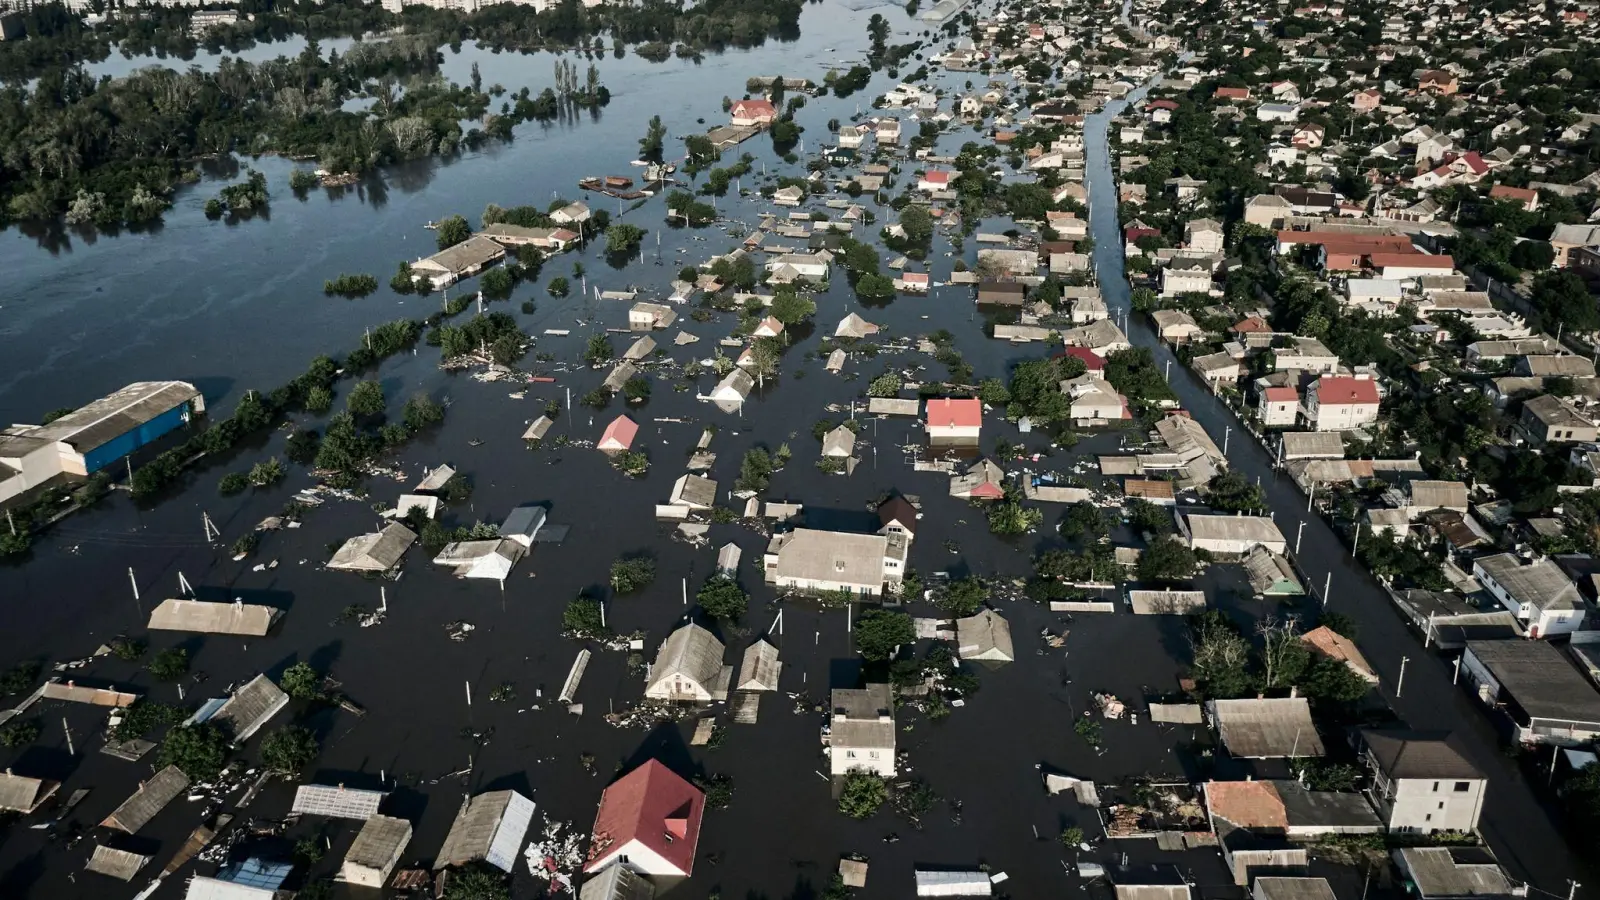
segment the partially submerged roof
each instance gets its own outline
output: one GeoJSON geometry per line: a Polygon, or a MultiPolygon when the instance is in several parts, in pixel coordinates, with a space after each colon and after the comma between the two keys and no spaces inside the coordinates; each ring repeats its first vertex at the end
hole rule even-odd
{"type": "Polygon", "coordinates": [[[725,646],[709,630],[695,623],[688,623],[671,633],[661,646],[651,673],[650,688],[660,685],[675,677],[687,678],[708,691],[712,691],[722,672],[725,646]]]}
{"type": "Polygon", "coordinates": [[[687,875],[692,873],[704,807],[704,795],[700,790],[653,758],[621,778],[605,789],[598,808],[584,871],[596,871],[613,856],[635,842],[675,870],[687,875]]]}
{"type": "Polygon", "coordinates": [[[174,598],[165,600],[152,611],[147,627],[151,630],[169,630],[202,633],[263,637],[282,614],[282,610],[270,606],[246,604],[241,600],[230,602],[212,602],[174,598]]]}
{"type": "Polygon", "coordinates": [[[1243,758],[1320,757],[1326,752],[1310,715],[1309,703],[1304,697],[1218,700],[1208,701],[1207,708],[1224,745],[1232,756],[1243,758]]]}
{"type": "Polygon", "coordinates": [[[975,615],[957,620],[957,632],[958,654],[962,659],[1001,662],[1009,662],[1015,659],[1012,639],[1008,621],[992,609],[985,609],[975,615]]]}
{"type": "Polygon", "coordinates": [[[56,792],[59,787],[58,782],[12,774],[10,770],[0,773],[0,810],[10,810],[26,813],[31,812],[56,792]]]}
{"type": "Polygon", "coordinates": [[[483,860],[509,872],[532,817],[535,803],[515,791],[503,790],[476,795],[463,803],[434,864],[434,870],[483,860]]]}
{"type": "Polygon", "coordinates": [[[391,864],[409,842],[413,830],[410,822],[404,819],[375,814],[367,818],[344,860],[344,865],[383,871],[391,864]]]}
{"type": "Polygon", "coordinates": [[[442,489],[448,480],[455,475],[456,471],[450,465],[442,465],[430,471],[414,489],[418,492],[436,491],[442,489]]]}
{"type": "Polygon", "coordinates": [[[116,878],[125,882],[130,881],[139,870],[150,861],[152,857],[113,848],[103,845],[97,845],[86,867],[87,871],[116,878]]]}
{"type": "Polygon", "coordinates": [[[1378,682],[1378,676],[1354,642],[1324,625],[1301,636],[1301,641],[1317,654],[1343,663],[1364,680],[1374,683],[1378,682]]]}
{"type": "Polygon", "coordinates": [[[778,650],[775,646],[762,638],[747,648],[744,654],[738,678],[737,690],[746,690],[774,691],[778,689],[778,683],[781,667],[778,650]]]}
{"type": "Polygon", "coordinates": [[[208,719],[231,733],[236,743],[246,740],[288,703],[288,695],[264,674],[260,674],[234,692],[208,719]]]}
{"type": "Polygon", "coordinates": [[[607,866],[584,882],[578,894],[579,900],[650,900],[654,895],[654,887],[646,877],[624,863],[616,862],[607,866]]]}
{"type": "Polygon", "coordinates": [[[298,786],[291,810],[293,814],[315,815],[364,821],[376,815],[381,804],[388,793],[381,791],[350,789],[342,785],[307,784],[298,786]]]}
{"type": "Polygon", "coordinates": [[[1336,896],[1327,879],[1316,877],[1300,877],[1260,876],[1255,879],[1254,894],[1256,900],[1335,900],[1336,896]]]}
{"type": "Polygon", "coordinates": [[[80,453],[84,454],[148,423],[171,409],[199,398],[201,394],[193,384],[177,381],[155,381],[130,384],[107,396],[94,401],[43,426],[26,432],[27,437],[68,444],[80,453]]]}
{"type": "Polygon", "coordinates": [[[416,533],[400,523],[392,523],[379,532],[366,534],[351,538],[339,549],[327,565],[329,569],[348,571],[365,571],[380,572],[389,570],[399,563],[404,554],[417,539],[416,533]]]}
{"type": "Polygon", "coordinates": [[[136,833],[167,805],[189,787],[188,776],[175,766],[169,765],[143,784],[101,823],[104,827],[116,829],[132,834],[136,833]]]}

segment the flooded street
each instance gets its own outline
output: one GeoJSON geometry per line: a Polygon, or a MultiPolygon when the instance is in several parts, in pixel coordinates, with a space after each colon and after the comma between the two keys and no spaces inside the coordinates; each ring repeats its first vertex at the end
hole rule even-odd
{"type": "MultiPolygon", "coordinates": [[[[366,376],[381,381],[392,413],[416,392],[449,403],[444,427],[415,439],[392,460],[406,480],[369,479],[369,500],[330,502],[307,514],[304,528],[267,533],[253,556],[236,563],[224,548],[314,481],[300,466],[274,488],[221,498],[220,477],[283,451],[283,430],[198,467],[179,492],[144,510],[120,494],[48,531],[25,564],[0,567],[0,661],[78,659],[119,634],[142,635],[150,609],[188,581],[202,599],[264,603],[286,610],[283,623],[261,640],[154,632],[150,648],[185,647],[204,683],[184,682],[186,703],[303,660],[331,673],[368,715],[323,708],[309,717],[323,751],[304,781],[393,790],[385,810],[417,826],[401,865],[431,862],[464,795],[511,787],[534,799],[540,814],[586,833],[612,774],[655,756],[676,770],[731,775],[733,805],[707,813],[694,878],[670,890],[670,898],[817,898],[842,853],[863,852],[873,865],[861,898],[906,898],[914,866],[1004,870],[1022,899],[1084,888],[1056,835],[1069,824],[1101,837],[1095,812],[1044,791],[1040,767],[1108,783],[1139,774],[1204,780],[1216,764],[1204,728],[1106,721],[1098,752],[1072,730],[1093,691],[1134,699],[1174,691],[1190,649],[1179,617],[1083,614],[1070,621],[1025,600],[996,604],[1011,622],[1018,662],[980,675],[982,691],[941,723],[901,711],[899,741],[913,775],[962,808],[959,825],[941,803],[918,829],[886,810],[863,823],[841,817],[830,797],[818,735],[829,688],[854,685],[860,671],[843,612],[784,605],[781,692],[762,697],[758,725],[731,725],[722,747],[688,747],[693,722],[614,728],[602,716],[638,701],[643,683],[622,652],[595,649],[571,715],[554,699],[581,644],[560,637],[565,604],[585,589],[606,596],[610,627],[641,634],[650,660],[730,540],[741,547],[750,614],[722,634],[731,664],[777,617],[776,595],[755,567],[768,539],[741,524],[712,524],[707,547],[691,547],[654,519],[706,424],[716,424],[714,477],[727,493],[746,450],[788,443],[794,455],[763,498],[805,503],[808,522],[854,528],[891,491],[920,497],[924,514],[910,556],[914,571],[1021,579],[1033,554],[1053,545],[1061,508],[1047,505],[1041,533],[1008,540],[989,534],[981,508],[949,496],[946,476],[913,471],[903,448],[925,437],[913,419],[866,421],[852,477],[822,475],[812,425],[888,369],[944,369],[923,353],[853,353],[842,376],[824,371],[820,342],[851,311],[881,326],[889,340],[948,330],[978,379],[1004,376],[1015,361],[1053,351],[986,339],[968,286],[949,285],[864,308],[842,276],[820,295],[814,325],[791,329],[780,373],[735,416],[694,400],[715,382],[655,379],[643,405],[563,409],[541,450],[529,451],[519,437],[548,401],[589,393],[606,374],[578,362],[589,334],[626,325],[627,302],[594,300],[593,291],[639,287],[641,299],[660,300],[677,272],[736,245],[720,228],[668,229],[659,195],[624,218],[647,229],[644,263],[611,268],[600,245],[547,260],[544,277],[492,308],[513,313],[556,381],[519,387],[441,372],[436,346],[391,359],[366,376]],[[348,605],[379,606],[381,582],[321,568],[339,542],[380,525],[378,514],[441,462],[465,472],[476,486],[470,502],[449,509],[450,524],[498,523],[516,506],[542,503],[571,532],[561,544],[538,544],[504,584],[456,579],[412,549],[399,582],[384,582],[388,618],[372,629],[337,621],[348,605]],[[592,449],[553,447],[558,436],[590,442],[624,410],[641,425],[636,446],[652,459],[648,477],[628,480],[592,449]],[[614,598],[605,583],[611,561],[634,552],[655,556],[658,576],[646,591],[614,598]],[[554,300],[543,286],[581,261],[590,291],[554,300]],[[451,641],[446,626],[461,620],[476,626],[466,641],[451,641]],[[486,699],[503,682],[516,685],[512,702],[486,699]],[[203,539],[203,514],[223,532],[215,546],[203,539]],[[1044,631],[1069,634],[1060,649],[1043,641],[1044,631]]],[[[325,298],[321,282],[344,271],[388,278],[398,262],[433,251],[426,221],[562,196],[602,204],[575,187],[582,175],[627,174],[651,114],[670,126],[669,157],[689,134],[725,120],[720,98],[742,96],[747,77],[772,73],[813,78],[862,58],[867,17],[882,12],[901,44],[926,30],[894,3],[850,9],[831,2],[806,7],[799,41],[656,65],[631,55],[598,61],[612,104],[562,123],[520,125],[513,143],[382,172],[354,188],[292,197],[284,159],[254,160],[274,191],[270,216],[233,225],[206,220],[201,207],[232,174],[182,191],[160,230],[111,236],[0,232],[0,257],[11,276],[0,303],[0,420],[27,421],[144,378],[190,380],[220,417],[248,390],[274,387],[299,373],[316,354],[349,352],[369,325],[431,312],[439,297],[325,298]]],[[[1402,655],[1411,657],[1397,711],[1417,728],[1450,728],[1469,736],[1473,761],[1492,775],[1484,831],[1507,865],[1546,891],[1561,891],[1574,866],[1565,844],[1443,662],[1423,651],[1327,527],[1310,520],[1301,556],[1316,587],[1332,567],[1332,606],[1361,622],[1362,644],[1392,696],[1402,655]]],[[[178,800],[134,841],[157,859],[128,889],[80,872],[93,842],[14,827],[0,832],[0,898],[127,898],[170,857],[199,820],[201,804],[178,800]]],[[[45,735],[12,762],[18,770],[93,789],[73,818],[98,823],[152,771],[99,753],[102,711],[45,702],[38,709],[45,735]]],[[[1095,266],[1109,307],[1129,308],[1106,131],[1121,102],[1085,124],[1095,266]]],[[[447,77],[462,81],[475,60],[486,83],[538,90],[551,82],[551,55],[490,54],[469,46],[445,56],[447,77]]],[[[1229,443],[1232,466],[1263,481],[1285,533],[1298,526],[1306,502],[1243,434],[1229,443]]],[[[808,150],[831,141],[825,122],[849,118],[894,84],[883,71],[853,97],[813,96],[797,114],[808,150]]],[[[737,321],[725,312],[705,324],[681,319],[655,339],[675,359],[706,358],[737,321]],[[688,348],[670,345],[679,328],[701,338],[688,348]]],[[[1175,362],[1172,387],[1219,441],[1232,416],[1175,362]]],[[[86,670],[94,677],[178,703],[178,688],[107,656],[86,670]]],[[[1180,857],[1200,897],[1238,895],[1220,860],[1190,852],[1180,857]]],[[[1214,567],[1201,584],[1222,608],[1254,616],[1238,567],[1214,567]]],[[[332,845],[312,874],[335,872],[359,823],[305,821],[290,836],[324,835],[332,845]]],[[[1177,859],[1149,841],[1101,842],[1085,861],[1177,859]]],[[[1063,472],[1118,445],[1108,433],[1036,463],[1063,472]]],[[[794,173],[763,134],[723,155],[753,154],[755,171],[794,173]]],[[[282,818],[294,786],[277,780],[247,810],[253,817],[282,818]]],[[[731,195],[716,202],[727,216],[752,224],[771,203],[731,195]]],[[[935,283],[949,278],[956,256],[942,233],[928,258],[935,283]]],[[[1345,897],[1363,889],[1359,873],[1315,867],[1345,897]]],[[[936,152],[953,154],[979,133],[960,125],[942,136],[936,152]]],[[[975,73],[937,72],[931,80],[956,94],[975,73]]],[[[991,414],[984,442],[1023,437],[991,414]]],[[[519,860],[514,897],[536,896],[535,882],[519,860]]],[[[1149,324],[1130,315],[1130,338],[1154,346],[1149,324]]],[[[186,869],[153,896],[181,898],[186,869]]],[[[895,212],[862,199],[879,217],[872,236],[895,212]]]]}

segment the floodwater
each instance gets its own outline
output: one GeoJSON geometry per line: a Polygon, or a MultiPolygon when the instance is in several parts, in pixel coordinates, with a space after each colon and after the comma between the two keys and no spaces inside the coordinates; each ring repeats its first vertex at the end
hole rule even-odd
{"type": "MultiPolygon", "coordinates": [[[[453,580],[412,552],[403,579],[387,585],[388,620],[370,630],[334,622],[348,604],[378,605],[379,583],[319,569],[333,544],[379,521],[367,502],[331,502],[308,515],[304,528],[267,535],[247,562],[234,562],[221,549],[312,482],[296,468],[282,486],[234,498],[219,498],[215,483],[226,472],[282,452],[282,432],[234,451],[153,510],[119,496],[49,532],[26,565],[0,568],[0,660],[78,658],[119,633],[141,634],[149,608],[176,591],[181,573],[203,598],[265,602],[288,610],[280,629],[262,640],[151,634],[151,645],[188,647],[204,683],[183,683],[189,701],[303,659],[333,673],[368,716],[321,709],[308,715],[324,745],[308,780],[393,790],[388,811],[417,823],[405,863],[432,859],[464,794],[514,786],[545,814],[584,831],[612,773],[655,755],[680,771],[729,774],[736,792],[731,808],[707,814],[694,877],[669,895],[703,897],[812,897],[825,885],[839,854],[860,851],[872,858],[865,898],[907,897],[915,866],[970,868],[982,864],[1010,875],[1009,893],[1024,898],[1084,886],[1067,868],[1079,855],[1054,839],[1067,823],[1101,835],[1093,813],[1043,791],[1039,766],[1107,782],[1130,773],[1204,778],[1210,764],[1203,733],[1106,722],[1098,754],[1073,733],[1072,724],[1096,690],[1128,698],[1174,689],[1186,653],[1180,622],[1166,617],[1078,616],[1075,622],[1026,603],[1001,603],[1011,621],[1019,663],[980,675],[984,689],[942,723],[901,712],[913,774],[964,806],[958,826],[943,805],[920,830],[886,812],[863,823],[843,819],[816,771],[824,766],[812,704],[860,676],[844,613],[784,606],[782,690],[764,699],[758,726],[733,726],[717,750],[686,747],[690,726],[613,728],[601,718],[640,697],[623,653],[597,651],[576,697],[581,717],[551,707],[579,645],[559,637],[561,609],[582,589],[602,590],[617,555],[648,552],[659,564],[650,589],[608,601],[614,628],[643,632],[647,659],[685,613],[682,593],[693,593],[714,568],[715,550],[729,540],[743,548],[742,583],[754,596],[741,626],[722,630],[732,665],[778,613],[752,564],[765,538],[737,525],[713,525],[708,547],[690,548],[652,519],[703,426],[715,422],[714,474],[726,488],[736,477],[743,451],[788,442],[795,453],[766,498],[802,501],[813,525],[863,525],[874,500],[893,490],[921,496],[925,515],[912,551],[914,569],[1018,578],[1050,538],[999,539],[988,534],[980,511],[948,496],[943,476],[913,472],[900,448],[922,437],[905,421],[867,422],[851,478],[821,476],[810,425],[886,368],[941,367],[923,355],[854,355],[846,369],[853,381],[823,371],[818,343],[848,311],[903,337],[948,328],[980,379],[1036,354],[982,337],[969,288],[941,288],[862,310],[841,278],[819,299],[815,329],[796,329],[779,378],[731,417],[692,399],[709,378],[684,393],[654,381],[654,396],[632,411],[650,475],[636,483],[613,471],[595,451],[574,449],[528,452],[518,439],[545,401],[588,392],[604,373],[566,370],[593,329],[625,322],[625,303],[551,299],[540,285],[521,287],[506,308],[557,362],[555,385],[495,386],[437,370],[437,348],[389,360],[375,374],[395,404],[416,391],[451,400],[446,425],[397,456],[408,483],[369,482],[372,501],[389,505],[428,466],[449,461],[475,480],[471,501],[444,514],[453,523],[498,522],[513,506],[548,503],[551,521],[573,526],[562,546],[540,545],[504,587],[453,580]],[[445,624],[464,619],[477,627],[467,641],[449,641],[445,624]],[[202,539],[202,513],[223,530],[215,548],[202,539]],[[1043,643],[1043,629],[1070,632],[1063,650],[1043,643]],[[515,683],[516,699],[490,702],[495,685],[515,683]],[[569,338],[543,337],[544,328],[571,328],[569,338]],[[585,773],[579,755],[593,754],[597,775],[585,773]],[[252,564],[276,559],[278,567],[252,572],[252,564]],[[533,315],[518,310],[525,299],[538,304],[533,315]]],[[[722,95],[738,96],[757,73],[820,75],[832,60],[854,58],[863,49],[865,18],[881,10],[899,32],[913,28],[900,7],[808,6],[794,42],[658,66],[631,57],[599,63],[614,102],[597,116],[549,126],[525,124],[512,144],[387,172],[343,194],[315,192],[304,202],[284,188],[289,163],[252,162],[267,172],[275,197],[270,217],[233,225],[205,221],[200,208],[217,181],[182,193],[154,234],[0,236],[0,257],[12,275],[0,309],[0,419],[25,421],[136,379],[186,378],[204,389],[209,405],[224,412],[247,388],[273,387],[318,354],[354,347],[364,326],[420,313],[438,299],[397,298],[385,290],[358,302],[322,297],[321,281],[340,272],[371,271],[384,280],[400,258],[414,258],[432,245],[420,224],[458,211],[474,220],[485,204],[545,203],[548,194],[575,196],[580,175],[625,173],[648,116],[659,112],[676,136],[720,120],[722,95]]],[[[93,842],[14,826],[0,837],[0,897],[129,897],[200,821],[201,804],[178,800],[129,845],[156,860],[128,889],[80,871],[93,842]]],[[[48,704],[37,709],[46,734],[32,748],[3,754],[15,770],[94,789],[70,819],[82,828],[100,820],[151,772],[96,752],[100,713],[48,704]]],[[[724,251],[732,244],[719,230],[666,231],[658,199],[627,216],[650,231],[646,263],[612,270],[594,248],[546,265],[545,279],[585,264],[591,287],[660,290],[680,267],[724,251]]],[[[1559,838],[1482,736],[1480,764],[1496,771],[1489,823],[1495,844],[1551,891],[1570,868],[1559,838]]],[[[1483,731],[1482,716],[1450,693],[1445,669],[1415,650],[1400,708],[1414,723],[1483,731]]],[[[1335,573],[1335,607],[1348,597],[1374,662],[1387,677],[1407,637],[1353,570],[1335,573]]],[[[1237,896],[1209,854],[1162,854],[1148,841],[1103,843],[1081,857],[1094,861],[1177,861],[1207,896],[1237,896]]],[[[1096,262],[1112,304],[1127,305],[1113,207],[1095,202],[1096,262]]],[[[844,119],[891,85],[884,74],[849,99],[813,98],[798,115],[810,148],[823,140],[828,118],[844,119]]],[[[535,89],[550,79],[550,59],[476,53],[485,82],[535,89]]],[[[676,357],[709,355],[734,322],[685,320],[656,338],[676,357]],[[670,349],[667,338],[682,326],[699,344],[670,349]]],[[[178,689],[108,657],[82,673],[178,700],[178,689]]],[[[348,822],[306,822],[291,837],[325,834],[333,848],[312,872],[333,873],[358,826],[348,822]]],[[[623,409],[563,411],[552,433],[590,441],[623,409]]],[[[1106,115],[1090,120],[1091,197],[1112,197],[1103,133],[1106,115]]],[[[250,816],[280,818],[293,790],[275,783],[248,810],[250,816]]],[[[1097,437],[1037,465],[1064,470],[1117,440],[1097,437]]],[[[1175,375],[1180,394],[1210,428],[1221,430],[1219,414],[1175,375]]],[[[1247,616],[1228,572],[1208,575],[1207,588],[1247,616]]],[[[765,137],[737,148],[756,157],[757,170],[782,166],[765,137]]],[[[1323,542],[1308,558],[1336,560],[1335,544],[1314,522],[1306,540],[1323,542]]],[[[750,221],[769,207],[723,198],[729,214],[750,221]]],[[[954,262],[940,237],[930,258],[936,281],[954,262]]],[[[977,134],[958,128],[940,142],[950,153],[977,134]]],[[[1257,448],[1233,441],[1235,465],[1250,466],[1257,448]]],[[[524,866],[518,865],[517,896],[537,891],[524,866]]],[[[180,897],[187,868],[155,894],[180,897]]],[[[1273,485],[1273,503],[1293,510],[1292,493],[1273,485]]],[[[1360,873],[1330,872],[1352,895],[1360,873]]]]}

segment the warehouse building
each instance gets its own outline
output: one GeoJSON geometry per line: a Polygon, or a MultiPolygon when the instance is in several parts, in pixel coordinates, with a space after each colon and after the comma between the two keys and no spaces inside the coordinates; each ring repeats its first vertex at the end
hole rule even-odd
{"type": "Polygon", "coordinates": [[[66,476],[88,476],[103,469],[188,423],[194,415],[204,412],[204,401],[196,387],[183,381],[138,382],[41,426],[15,425],[0,432],[0,503],[66,476]]]}

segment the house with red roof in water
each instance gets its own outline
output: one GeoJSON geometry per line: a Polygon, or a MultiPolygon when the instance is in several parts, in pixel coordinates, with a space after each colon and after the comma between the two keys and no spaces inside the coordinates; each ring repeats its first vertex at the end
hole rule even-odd
{"type": "Polygon", "coordinates": [[[608,425],[596,445],[596,449],[609,453],[618,453],[629,450],[638,432],[638,424],[625,415],[620,415],[608,425]]]}
{"type": "Polygon", "coordinates": [[[1310,426],[1317,431],[1342,431],[1370,425],[1378,420],[1380,397],[1376,383],[1373,379],[1325,375],[1312,384],[1307,391],[1304,407],[1304,415],[1310,426]]]}
{"type": "Polygon", "coordinates": [[[768,125],[775,120],[777,114],[774,105],[767,99],[747,99],[737,101],[730,107],[731,124],[735,126],[768,125]]]}
{"type": "Polygon", "coordinates": [[[959,399],[944,398],[927,400],[925,415],[925,421],[930,440],[979,440],[982,418],[982,403],[977,399],[959,399]]]}
{"type": "Polygon", "coordinates": [[[951,172],[946,170],[930,169],[921,176],[918,182],[918,190],[931,193],[948,190],[954,180],[951,172]]]}
{"type": "Polygon", "coordinates": [[[583,872],[596,873],[615,863],[646,875],[687,877],[692,873],[704,808],[704,793],[657,760],[649,760],[605,789],[597,813],[583,872]]]}

